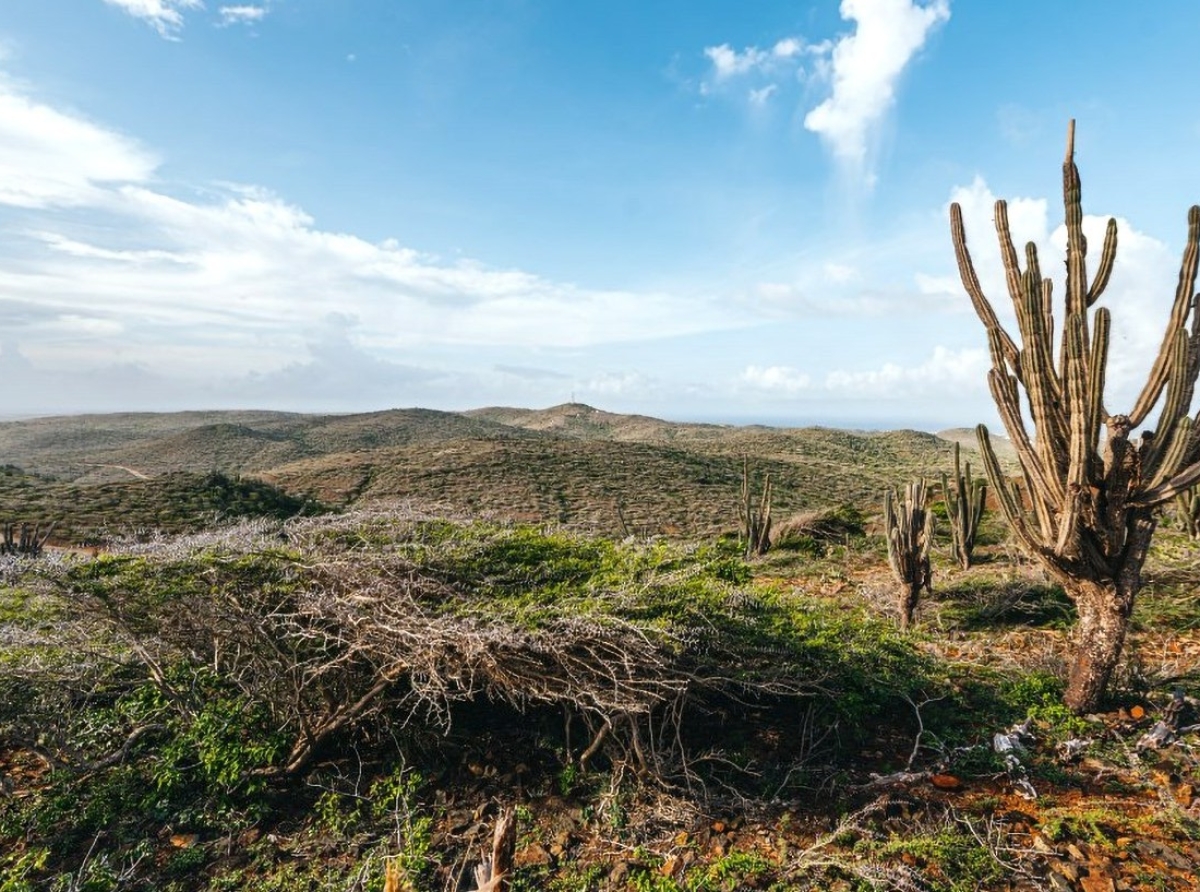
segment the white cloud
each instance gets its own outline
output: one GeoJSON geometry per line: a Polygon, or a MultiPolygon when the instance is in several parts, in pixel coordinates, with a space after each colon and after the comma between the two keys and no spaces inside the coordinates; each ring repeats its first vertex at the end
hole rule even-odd
{"type": "Polygon", "coordinates": [[[234,5],[230,6],[223,6],[218,9],[222,25],[241,24],[252,24],[263,20],[269,11],[265,6],[249,5],[234,5]]]}
{"type": "Polygon", "coordinates": [[[986,392],[986,376],[990,363],[987,352],[984,348],[955,350],[938,345],[930,357],[919,365],[906,367],[889,361],[877,369],[862,371],[835,371],[828,374],[824,383],[825,389],[857,397],[929,397],[937,392],[961,396],[968,391],[986,392]]]}
{"type": "Polygon", "coordinates": [[[842,19],[856,22],[855,32],[836,40],[829,71],[832,81],[832,95],[806,115],[803,126],[822,137],[836,159],[870,179],[868,144],[872,133],[894,102],[897,80],[935,27],[950,18],[949,0],[938,0],[922,5],[915,0],[843,0],[840,8],[842,19]]]}
{"type": "Polygon", "coordinates": [[[760,89],[751,89],[748,93],[748,99],[751,105],[761,107],[765,105],[770,98],[778,89],[778,85],[774,84],[770,84],[760,89]]]}
{"type": "Polygon", "coordinates": [[[961,281],[956,275],[933,276],[919,271],[913,278],[919,292],[926,295],[948,295],[956,297],[965,297],[961,281]]]}
{"type": "Polygon", "coordinates": [[[141,19],[149,24],[163,37],[169,39],[177,39],[177,35],[184,23],[183,11],[203,8],[203,0],[103,0],[109,5],[123,10],[133,17],[141,19]]]}
{"type": "MultiPolygon", "coordinates": [[[[197,377],[279,371],[315,349],[310,332],[334,313],[354,319],[338,337],[364,358],[362,366],[416,350],[451,350],[464,345],[521,351],[643,341],[747,325],[739,309],[664,292],[593,289],[519,270],[427,256],[387,240],[378,243],[321,228],[306,211],[263,189],[225,185],[206,188],[202,199],[169,194],[154,181],[155,159],[133,141],[79,117],[36,102],[0,78],[0,205],[6,206],[8,238],[0,245],[0,290],[6,335],[20,344],[18,353],[42,368],[83,368],[110,364],[114,357],[152,373],[158,370],[197,377]]],[[[617,385],[611,381],[596,384],[605,393],[617,385]]]]}
{"type": "Polygon", "coordinates": [[[872,271],[869,280],[858,267],[835,261],[827,261],[807,265],[797,270],[791,280],[759,282],[739,299],[757,315],[778,318],[814,317],[835,318],[884,316],[909,317],[915,312],[938,313],[957,306],[957,300],[947,300],[948,295],[961,296],[961,286],[955,291],[917,287],[913,289],[898,287],[877,269],[872,271]]]}
{"type": "Polygon", "coordinates": [[[756,47],[748,47],[740,53],[727,44],[705,48],[704,54],[712,62],[714,77],[718,80],[726,79],[762,68],[771,59],[771,54],[756,47]]]}
{"type": "Polygon", "coordinates": [[[749,46],[739,51],[728,44],[706,47],[703,52],[711,64],[709,75],[700,81],[699,90],[702,95],[712,95],[733,84],[747,87],[745,94],[750,106],[761,107],[787,83],[796,81],[798,71],[803,77],[803,66],[806,61],[828,55],[833,45],[827,41],[813,45],[800,37],[790,36],[781,39],[768,48],[749,46]]]}
{"type": "Polygon", "coordinates": [[[805,45],[803,41],[795,37],[790,37],[779,40],[772,49],[772,55],[778,58],[793,58],[803,53],[805,49],[805,45]]]}
{"type": "Polygon", "coordinates": [[[766,367],[751,365],[742,372],[740,379],[742,383],[761,390],[796,394],[810,389],[812,385],[811,376],[792,367],[784,366],[772,366],[766,367]]]}
{"type": "Polygon", "coordinates": [[[75,116],[62,113],[19,94],[0,80],[0,204],[29,208],[87,204],[97,201],[109,185],[124,182],[144,182],[152,176],[157,163],[153,156],[130,139],[75,116]]]}
{"type": "Polygon", "coordinates": [[[642,373],[633,371],[615,373],[609,372],[596,375],[579,386],[580,393],[609,397],[620,396],[632,396],[643,398],[654,394],[661,389],[658,382],[642,373]]]}
{"type": "Polygon", "coordinates": [[[778,72],[783,64],[807,56],[820,56],[829,53],[832,48],[831,42],[809,43],[800,37],[791,36],[778,40],[769,50],[754,46],[748,46],[739,52],[727,44],[704,48],[704,55],[711,61],[713,78],[718,81],[755,73],[768,74],[778,72]]]}
{"type": "Polygon", "coordinates": [[[859,271],[855,268],[846,264],[830,261],[823,264],[823,275],[828,282],[835,284],[846,284],[856,280],[860,277],[859,271]]]}

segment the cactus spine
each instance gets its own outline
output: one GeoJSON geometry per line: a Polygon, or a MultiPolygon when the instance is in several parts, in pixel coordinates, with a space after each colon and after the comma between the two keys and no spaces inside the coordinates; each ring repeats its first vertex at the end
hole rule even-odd
{"type": "Polygon", "coordinates": [[[971,560],[980,521],[983,515],[987,485],[984,480],[973,478],[970,462],[960,463],[960,446],[955,442],[953,453],[954,470],[953,485],[945,472],[941,473],[942,493],[949,523],[954,554],[961,567],[967,570],[971,565],[971,560]]]}
{"type": "Polygon", "coordinates": [[[748,459],[744,459],[741,495],[739,510],[742,527],[742,535],[745,557],[748,558],[766,553],[770,546],[772,485],[769,473],[765,477],[762,492],[757,505],[753,497],[749,470],[748,459]]]}
{"type": "Polygon", "coordinates": [[[1108,284],[1116,259],[1117,223],[1110,218],[1094,276],[1089,283],[1079,173],[1074,161],[1074,121],[1070,123],[1062,175],[1067,239],[1062,325],[1056,336],[1051,281],[1042,277],[1035,245],[1026,245],[1024,269],[1012,242],[1005,201],[995,203],[995,223],[1009,293],[1015,307],[1020,345],[1001,325],[981,286],[969,254],[959,205],[951,205],[951,231],[963,285],[987,331],[992,367],[988,377],[991,393],[1022,467],[1029,508],[1019,503],[1005,482],[986,427],[977,428],[986,471],[1002,510],[1021,546],[1047,568],[1077,604],[1079,619],[1077,644],[1064,701],[1077,713],[1096,710],[1121,653],[1141,573],[1161,505],[1200,480],[1200,426],[1188,415],[1200,366],[1200,307],[1194,294],[1200,243],[1200,206],[1188,212],[1188,238],[1162,344],[1143,389],[1128,414],[1109,414],[1104,403],[1105,372],[1110,344],[1110,313],[1103,307],[1092,309],[1108,284]],[[1131,442],[1129,433],[1144,422],[1156,405],[1160,407],[1156,426],[1131,442]],[[1028,406],[1028,426],[1021,395],[1028,406]],[[1102,425],[1107,439],[1101,448],[1102,425]]]}
{"type": "Polygon", "coordinates": [[[889,564],[899,585],[898,596],[901,629],[908,630],[922,589],[931,591],[932,574],[929,555],[934,529],[934,516],[929,509],[927,488],[922,478],[908,484],[901,493],[890,489],[885,492],[884,505],[885,531],[889,564]]]}

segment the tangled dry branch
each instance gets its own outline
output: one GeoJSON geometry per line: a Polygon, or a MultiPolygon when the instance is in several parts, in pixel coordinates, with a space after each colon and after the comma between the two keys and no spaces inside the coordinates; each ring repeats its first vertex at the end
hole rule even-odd
{"type": "MultiPolygon", "coordinates": [[[[802,672],[767,640],[757,653],[743,642],[735,649],[705,615],[670,622],[619,615],[629,592],[588,592],[596,607],[580,611],[556,610],[530,617],[489,603],[486,597],[453,584],[411,558],[388,550],[361,552],[305,547],[298,551],[264,550],[261,538],[249,549],[186,550],[183,555],[204,555],[206,583],[160,602],[131,587],[76,592],[77,603],[89,603],[120,631],[171,701],[186,710],[184,692],[174,691],[162,667],[179,656],[211,670],[253,702],[268,705],[276,723],[294,735],[286,758],[260,770],[265,774],[293,774],[305,769],[337,733],[373,717],[397,726],[415,722],[448,729],[455,704],[484,699],[520,710],[539,705],[560,706],[567,716],[581,717],[592,734],[581,746],[583,763],[600,749],[658,775],[668,774],[688,763],[679,729],[685,717],[724,697],[725,702],[772,697],[810,697],[824,692],[820,671],[802,672]],[[233,572],[249,560],[262,566],[247,575],[233,572]]],[[[731,592],[732,609],[738,609],[738,592],[731,592]]]]}

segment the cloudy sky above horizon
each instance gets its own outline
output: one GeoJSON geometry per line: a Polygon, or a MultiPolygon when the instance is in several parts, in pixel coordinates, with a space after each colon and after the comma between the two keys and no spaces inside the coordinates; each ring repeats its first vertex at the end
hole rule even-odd
{"type": "Polygon", "coordinates": [[[608,409],[686,419],[940,428],[995,420],[986,388],[986,339],[958,282],[946,216],[950,201],[963,203],[971,246],[996,305],[1006,305],[991,222],[994,198],[1007,197],[1016,237],[1043,245],[1043,270],[1061,270],[1061,163],[1067,119],[1075,117],[1087,225],[1097,246],[1106,216],[1118,216],[1122,246],[1106,302],[1115,315],[1109,409],[1119,410],[1150,363],[1173,292],[1189,205],[1200,200],[1200,115],[1181,67],[1200,24],[1200,5],[1168,0],[1149,10],[1108,0],[1087,4],[965,0],[663,0],[647,3],[537,0],[256,0],[4,0],[0,15],[0,414],[250,407],[307,411],[356,411],[401,406],[459,409],[500,404],[541,407],[574,399],[608,409]]]}

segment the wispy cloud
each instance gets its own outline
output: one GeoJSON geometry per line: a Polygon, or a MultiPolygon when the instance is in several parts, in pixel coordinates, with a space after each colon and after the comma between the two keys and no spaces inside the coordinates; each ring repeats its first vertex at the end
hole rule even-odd
{"type": "Polygon", "coordinates": [[[913,0],[843,0],[840,9],[843,19],[857,23],[854,33],[839,38],[833,48],[829,73],[832,83],[832,95],[805,115],[804,126],[821,137],[837,160],[873,182],[868,156],[870,136],[895,101],[896,85],[900,76],[936,26],[950,18],[949,0],[934,0],[925,5],[913,0]]]}
{"type": "Polygon", "coordinates": [[[828,54],[833,45],[827,41],[813,45],[798,36],[785,37],[766,49],[751,45],[739,51],[727,44],[706,47],[703,52],[710,64],[710,70],[700,87],[702,93],[709,93],[733,82],[756,82],[763,85],[749,90],[747,94],[750,103],[760,105],[779,89],[781,83],[791,79],[806,57],[819,57],[828,54]]]}
{"type": "Polygon", "coordinates": [[[705,48],[704,54],[712,63],[714,77],[719,81],[760,68],[769,57],[769,54],[755,47],[749,47],[740,53],[727,44],[705,48]]]}
{"type": "Polygon", "coordinates": [[[882,121],[895,102],[898,80],[936,27],[950,18],[950,0],[841,0],[841,18],[854,24],[854,32],[832,39],[812,41],[800,36],[787,36],[766,47],[747,46],[739,50],[727,43],[706,47],[703,52],[711,67],[699,84],[702,95],[729,94],[731,85],[740,85],[750,106],[760,108],[788,86],[802,83],[808,96],[820,88],[829,90],[829,95],[804,115],[804,127],[819,136],[835,158],[853,177],[871,185],[874,181],[871,159],[872,141],[882,121]]]}
{"type": "Polygon", "coordinates": [[[792,395],[812,389],[813,383],[810,375],[790,366],[765,366],[750,365],[740,375],[740,382],[754,389],[779,392],[792,395]]]}
{"type": "MultiPolygon", "coordinates": [[[[43,368],[85,368],[120,361],[151,372],[202,378],[221,368],[226,374],[272,374],[295,365],[297,356],[352,352],[361,368],[424,350],[482,347],[519,351],[540,348],[573,349],[739,327],[746,323],[736,308],[663,291],[599,290],[522,271],[424,255],[389,240],[375,242],[322,228],[303,209],[264,189],[225,185],[175,195],[157,183],[157,162],[151,153],[125,136],[35,101],[0,78],[0,202],[9,236],[0,246],[0,292],[10,353],[43,368]],[[347,321],[332,332],[327,321],[335,315],[347,321]]],[[[597,390],[634,387],[630,380],[597,381],[597,390]]]]}
{"type": "Polygon", "coordinates": [[[770,84],[760,89],[751,89],[748,94],[748,99],[751,105],[760,107],[765,105],[773,94],[778,91],[778,85],[774,84],[770,84]]]}
{"type": "Polygon", "coordinates": [[[152,175],[157,163],[152,154],[128,138],[76,116],[66,114],[36,102],[10,89],[0,79],[0,204],[28,208],[93,204],[102,200],[114,184],[145,181],[152,175]]]}
{"type": "Polygon", "coordinates": [[[849,396],[891,397],[908,396],[926,396],[938,392],[961,395],[965,389],[974,390],[981,396],[986,392],[986,376],[989,363],[987,351],[983,348],[954,350],[938,345],[928,358],[916,365],[906,366],[893,362],[884,363],[877,368],[863,371],[833,371],[828,374],[824,382],[825,389],[849,396]]]}
{"type": "Polygon", "coordinates": [[[265,18],[269,11],[266,6],[246,4],[248,5],[238,5],[222,6],[217,10],[220,17],[220,24],[226,26],[234,24],[253,24],[259,22],[265,18]]]}
{"type": "Polygon", "coordinates": [[[184,11],[204,8],[203,0],[103,0],[109,5],[123,10],[132,16],[146,22],[166,39],[178,39],[177,35],[184,25],[184,11]]]}

